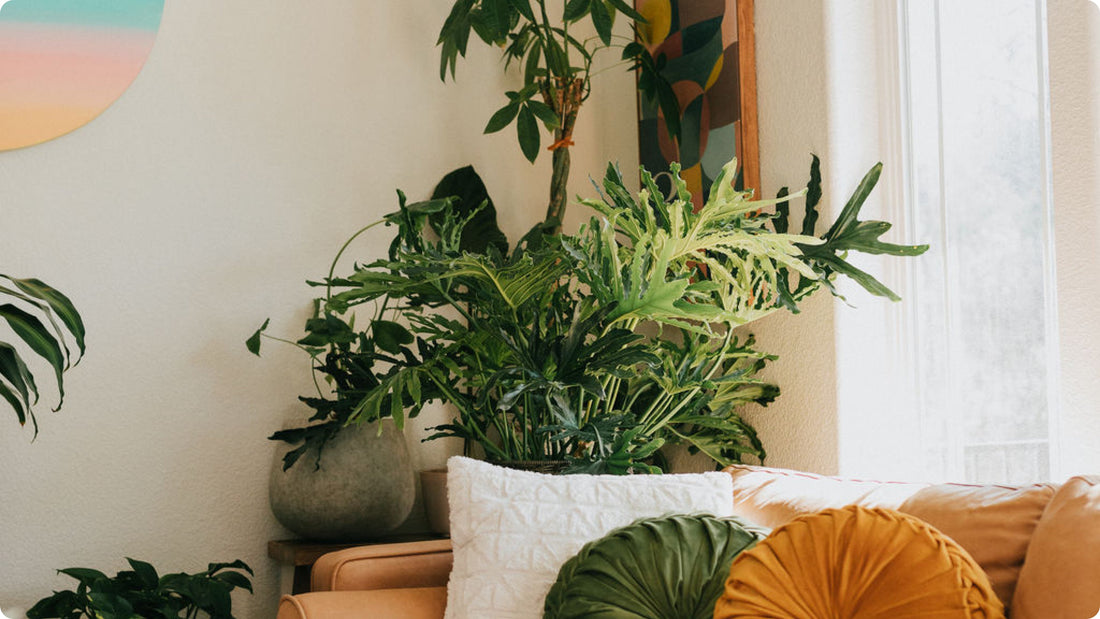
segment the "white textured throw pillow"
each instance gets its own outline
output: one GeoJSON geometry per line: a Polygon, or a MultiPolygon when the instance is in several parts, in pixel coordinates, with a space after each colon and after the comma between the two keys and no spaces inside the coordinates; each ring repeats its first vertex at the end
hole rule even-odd
{"type": "Polygon", "coordinates": [[[449,581],[446,619],[541,619],[544,600],[562,564],[578,552],[582,546],[638,519],[678,513],[706,513],[721,517],[732,515],[732,478],[727,473],[616,476],[612,475],[574,475],[556,476],[507,469],[469,458],[453,457],[448,462],[448,492],[454,564],[449,581]]]}

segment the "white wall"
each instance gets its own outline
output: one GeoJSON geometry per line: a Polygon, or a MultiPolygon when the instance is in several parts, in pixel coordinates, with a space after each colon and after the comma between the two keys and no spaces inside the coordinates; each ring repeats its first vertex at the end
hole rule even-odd
{"type": "MultiPolygon", "coordinates": [[[[833,200],[844,200],[843,189],[832,181],[829,145],[825,30],[823,26],[824,0],[789,0],[782,2],[756,1],[756,20],[759,123],[762,180],[761,197],[772,197],[782,185],[797,190],[808,182],[811,153],[817,153],[822,159],[825,182],[821,224],[830,221],[833,200]]],[[[772,405],[747,412],[746,417],[756,426],[768,452],[768,465],[831,473],[837,470],[836,372],[834,368],[833,303],[827,294],[820,294],[803,305],[801,314],[778,313],[745,328],[757,335],[758,349],[780,356],[764,373],[765,378],[780,385],[783,394],[772,405]]],[[[794,204],[791,213],[801,212],[801,204],[794,204]]]]}
{"type": "Polygon", "coordinates": [[[1060,459],[1056,464],[1062,475],[1100,471],[1100,417],[1097,413],[1100,400],[1100,315],[1095,301],[1100,297],[1100,262],[1097,258],[1100,235],[1100,61],[1100,7],[1088,0],[1053,0],[1048,3],[1048,24],[1051,100],[1053,196],[1059,331],[1061,354],[1061,426],[1058,432],[1060,459]]]}
{"type": "MultiPolygon", "coordinates": [[[[276,567],[265,555],[266,540],[289,536],[272,520],[265,485],[274,446],[263,438],[302,409],[295,396],[309,391],[306,362],[293,350],[268,347],[262,360],[247,354],[242,341],[269,315],[274,333],[298,334],[312,293],[303,280],[322,276],[337,246],[356,228],[396,208],[395,187],[421,199],[447,170],[473,162],[499,205],[503,227],[513,239],[542,217],[549,158],[532,167],[522,160],[512,132],[482,136],[489,114],[504,102],[497,51],[471,44],[471,59],[460,64],[458,84],[439,82],[435,39],[449,3],[432,0],[385,2],[334,0],[320,9],[299,2],[168,1],[156,48],[135,84],[117,103],[85,128],[38,147],[0,153],[0,263],[5,273],[39,276],[72,296],[88,325],[88,358],[67,378],[68,400],[57,415],[41,407],[41,434],[34,444],[10,414],[0,438],[0,466],[4,470],[0,518],[0,607],[26,606],[68,581],[53,574],[58,567],[87,566],[115,572],[127,556],[148,560],[167,571],[199,571],[210,561],[242,558],[257,569],[255,596],[238,600],[238,617],[271,617],[276,603],[276,567]]],[[[605,160],[616,157],[627,170],[636,166],[632,76],[616,69],[603,75],[577,127],[574,190],[587,193],[586,169],[598,175],[605,160]]],[[[360,260],[382,255],[387,235],[379,231],[352,252],[360,260]]],[[[416,452],[421,466],[442,465],[445,449],[416,452]]]]}

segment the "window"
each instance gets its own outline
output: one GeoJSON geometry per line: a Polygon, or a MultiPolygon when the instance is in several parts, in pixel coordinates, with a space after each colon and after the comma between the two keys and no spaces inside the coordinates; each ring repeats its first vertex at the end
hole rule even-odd
{"type": "Polygon", "coordinates": [[[908,372],[920,437],[924,477],[989,483],[1038,481],[1052,478],[1052,438],[1057,436],[1057,347],[1054,293],[1046,40],[1045,0],[898,0],[897,26],[903,214],[908,237],[932,244],[927,255],[906,265],[904,338],[908,343],[901,366],[908,372]]]}

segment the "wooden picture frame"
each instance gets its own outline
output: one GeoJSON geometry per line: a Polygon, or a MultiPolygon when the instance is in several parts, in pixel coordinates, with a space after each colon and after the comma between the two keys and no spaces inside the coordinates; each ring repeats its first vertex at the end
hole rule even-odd
{"type": "Polygon", "coordinates": [[[682,120],[681,140],[673,140],[668,133],[658,106],[640,93],[638,98],[639,162],[657,176],[662,189],[671,188],[667,164],[677,160],[683,167],[681,174],[693,196],[696,208],[701,207],[717,170],[735,155],[741,165],[737,187],[760,190],[760,168],[756,95],[755,39],[753,26],[754,0],[634,0],[636,9],[649,20],[639,28],[643,44],[661,68],[661,75],[671,83],[681,108],[682,120]]]}

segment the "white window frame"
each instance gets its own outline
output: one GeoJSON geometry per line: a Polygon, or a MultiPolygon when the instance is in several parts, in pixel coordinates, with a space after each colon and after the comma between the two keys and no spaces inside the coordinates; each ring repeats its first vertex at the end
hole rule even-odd
{"type": "MultiPolygon", "coordinates": [[[[879,140],[883,159],[895,163],[886,167],[879,190],[884,198],[883,216],[896,223],[904,242],[950,243],[949,239],[914,239],[908,230],[915,217],[916,191],[911,153],[912,126],[908,90],[907,8],[910,2],[930,2],[936,5],[937,20],[941,0],[889,0],[877,4],[878,48],[883,55],[878,64],[880,119],[879,140]]],[[[1053,212],[1053,180],[1051,171],[1050,98],[1046,0],[1036,0],[1038,59],[1039,105],[1042,178],[1042,199],[1045,210],[1043,260],[1046,358],[1048,371],[1047,399],[1048,415],[1047,440],[1052,478],[1060,478],[1064,475],[1059,446],[1061,436],[1058,333],[1053,212]]],[[[882,330],[893,335],[886,356],[894,360],[900,373],[895,382],[911,399],[908,413],[924,418],[916,397],[919,387],[916,383],[918,362],[915,348],[908,345],[921,335],[910,305],[905,305],[882,330]]],[[[913,266],[910,260],[883,261],[885,280],[899,285],[904,305],[919,292],[913,285],[913,266]]],[[[965,470],[963,445],[975,446],[976,442],[963,440],[960,428],[956,428],[949,445],[950,461],[947,467],[948,477],[961,480],[965,470]]],[[[949,300],[946,314],[948,318],[948,355],[959,339],[950,337],[951,316],[958,313],[949,300]]],[[[941,138],[940,208],[946,209],[943,193],[943,163],[941,138]]],[[[946,268],[947,290],[957,288],[955,275],[946,268]]],[[[912,447],[923,452],[926,445],[921,441],[912,447]]],[[[954,393],[958,385],[948,385],[949,392],[954,393]]],[[[920,477],[920,471],[913,471],[911,477],[920,477]]],[[[943,117],[942,98],[939,116],[943,117]]]]}

